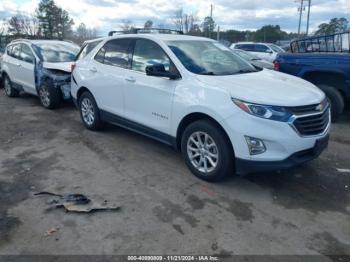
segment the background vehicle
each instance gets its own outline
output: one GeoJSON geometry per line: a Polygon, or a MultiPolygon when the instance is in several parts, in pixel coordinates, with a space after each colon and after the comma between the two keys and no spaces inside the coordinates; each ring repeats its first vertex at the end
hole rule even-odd
{"type": "Polygon", "coordinates": [[[323,92],[306,81],[270,70],[258,70],[244,60],[233,54],[231,49],[215,41],[205,38],[172,34],[127,34],[106,38],[92,51],[82,59],[78,60],[72,74],[72,96],[79,109],[83,124],[90,130],[98,130],[105,121],[116,124],[173,146],[181,151],[185,161],[191,172],[203,180],[214,181],[220,179],[235,171],[240,174],[278,169],[288,168],[313,159],[318,156],[327,145],[330,124],[328,103],[323,92]]]}
{"type": "Polygon", "coordinates": [[[31,94],[39,96],[41,103],[45,108],[52,109],[58,107],[62,99],[70,99],[70,83],[71,65],[74,60],[79,49],[76,45],[68,42],[49,40],[14,40],[6,47],[6,51],[3,56],[1,66],[1,73],[3,80],[6,95],[10,97],[17,97],[21,91],[31,94]]]}
{"type": "Polygon", "coordinates": [[[235,43],[231,45],[230,49],[240,49],[248,52],[270,62],[274,61],[277,55],[277,54],[285,52],[284,50],[276,45],[273,44],[263,43],[243,42],[238,42],[240,43],[235,43]]]}
{"type": "Polygon", "coordinates": [[[262,59],[250,53],[240,49],[233,49],[232,51],[239,56],[255,66],[262,68],[271,69],[273,69],[273,63],[270,62],[262,59]]]}
{"type": "Polygon", "coordinates": [[[291,42],[291,49],[293,53],[283,53],[279,54],[274,63],[275,69],[279,71],[300,77],[311,82],[324,91],[331,102],[332,110],[332,116],[335,121],[343,111],[345,104],[349,103],[350,95],[350,55],[349,32],[325,36],[305,38],[291,42]]]}

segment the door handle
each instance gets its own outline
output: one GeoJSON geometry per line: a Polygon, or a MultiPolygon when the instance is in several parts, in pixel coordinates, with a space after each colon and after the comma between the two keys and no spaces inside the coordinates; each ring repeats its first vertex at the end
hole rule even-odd
{"type": "Polygon", "coordinates": [[[89,69],[91,72],[96,73],[97,71],[98,70],[94,67],[93,67],[89,69]]]}
{"type": "Polygon", "coordinates": [[[15,63],[15,66],[20,67],[21,67],[21,64],[17,63],[15,63]]]}
{"type": "Polygon", "coordinates": [[[134,82],[137,80],[133,77],[131,76],[124,79],[127,81],[130,82],[134,82]]]}

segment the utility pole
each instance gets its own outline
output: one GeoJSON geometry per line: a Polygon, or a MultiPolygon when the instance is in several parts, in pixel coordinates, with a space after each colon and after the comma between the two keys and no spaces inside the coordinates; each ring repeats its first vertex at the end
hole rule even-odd
{"type": "MultiPolygon", "coordinates": [[[[210,7],[210,16],[212,22],[213,10],[213,4],[211,4],[210,7]]],[[[209,24],[209,33],[208,31],[209,35],[209,38],[211,38],[211,28],[209,24]]]]}
{"type": "Polygon", "coordinates": [[[308,7],[307,22],[306,35],[308,35],[309,31],[309,26],[310,16],[311,2],[313,0],[308,0],[308,7]]]}
{"type": "Polygon", "coordinates": [[[301,27],[302,15],[304,5],[302,4],[304,4],[304,0],[301,0],[301,4],[299,10],[300,13],[299,18],[298,34],[300,36],[301,27]]]}
{"type": "Polygon", "coordinates": [[[217,31],[217,41],[221,40],[220,39],[220,26],[218,26],[217,31]]]}

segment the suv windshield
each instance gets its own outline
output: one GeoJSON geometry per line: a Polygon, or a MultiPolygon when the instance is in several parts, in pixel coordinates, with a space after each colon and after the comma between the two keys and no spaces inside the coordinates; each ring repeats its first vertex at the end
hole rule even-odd
{"type": "Polygon", "coordinates": [[[253,72],[258,71],[253,66],[235,54],[227,47],[217,42],[210,41],[192,40],[183,41],[179,40],[180,41],[168,41],[167,44],[173,52],[185,67],[189,71],[196,74],[211,75],[228,75],[253,72]]]}
{"type": "Polygon", "coordinates": [[[46,43],[41,43],[33,44],[33,49],[41,60],[45,62],[57,63],[58,62],[70,62],[75,61],[76,56],[79,51],[79,47],[74,44],[66,43],[58,43],[44,42],[46,43]]]}

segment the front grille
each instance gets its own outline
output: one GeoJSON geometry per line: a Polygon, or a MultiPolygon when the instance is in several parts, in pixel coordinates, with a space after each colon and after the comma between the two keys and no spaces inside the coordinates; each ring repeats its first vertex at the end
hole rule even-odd
{"type": "Polygon", "coordinates": [[[317,106],[320,104],[315,104],[311,105],[302,106],[294,107],[290,107],[288,108],[290,112],[296,115],[301,115],[313,113],[320,112],[318,111],[317,110],[317,106]]]}
{"type": "Polygon", "coordinates": [[[319,114],[317,114],[306,116],[299,117],[294,120],[293,124],[296,129],[300,134],[301,135],[305,136],[309,136],[318,135],[324,133],[327,128],[329,124],[330,118],[330,111],[328,107],[326,110],[319,114]]]}

